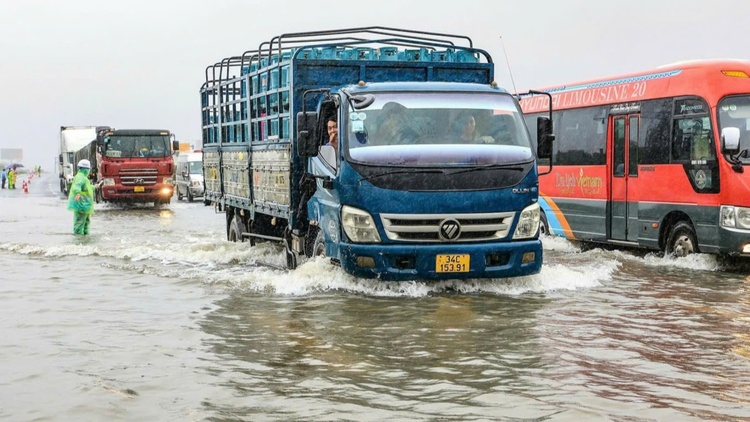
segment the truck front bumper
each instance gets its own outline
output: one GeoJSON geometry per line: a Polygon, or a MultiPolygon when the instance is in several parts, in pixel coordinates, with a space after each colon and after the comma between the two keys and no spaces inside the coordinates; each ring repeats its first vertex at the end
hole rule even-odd
{"type": "Polygon", "coordinates": [[[378,244],[356,244],[342,243],[340,247],[342,268],[349,273],[359,277],[398,281],[413,280],[430,280],[515,277],[535,274],[540,271],[543,257],[541,240],[533,240],[498,243],[450,245],[378,244]],[[468,255],[468,266],[459,268],[459,272],[440,272],[437,265],[438,255],[464,255],[468,255]]]}
{"type": "Polygon", "coordinates": [[[130,202],[152,202],[158,200],[165,200],[171,198],[174,191],[174,187],[170,185],[156,185],[152,186],[137,187],[125,186],[102,186],[102,198],[107,201],[130,202]]]}

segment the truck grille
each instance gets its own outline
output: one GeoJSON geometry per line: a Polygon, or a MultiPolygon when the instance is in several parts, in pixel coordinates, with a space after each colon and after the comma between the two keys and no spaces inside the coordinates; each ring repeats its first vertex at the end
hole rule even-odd
{"type": "Polygon", "coordinates": [[[156,183],[158,174],[158,169],[120,169],[119,173],[122,184],[127,186],[130,185],[136,185],[141,186],[152,185],[156,183]]]}
{"type": "Polygon", "coordinates": [[[507,237],[515,215],[515,212],[503,212],[499,213],[465,214],[381,214],[380,217],[389,240],[397,240],[411,242],[463,242],[497,240],[507,237]]]}

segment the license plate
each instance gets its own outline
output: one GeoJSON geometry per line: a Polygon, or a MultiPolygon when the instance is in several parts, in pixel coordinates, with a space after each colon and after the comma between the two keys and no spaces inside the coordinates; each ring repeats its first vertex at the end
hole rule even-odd
{"type": "Polygon", "coordinates": [[[134,192],[145,192],[145,187],[141,186],[135,186],[134,188],[134,192]]]}
{"type": "Polygon", "coordinates": [[[441,273],[460,273],[469,271],[470,261],[470,255],[466,254],[442,254],[436,256],[436,272],[441,273]]]}

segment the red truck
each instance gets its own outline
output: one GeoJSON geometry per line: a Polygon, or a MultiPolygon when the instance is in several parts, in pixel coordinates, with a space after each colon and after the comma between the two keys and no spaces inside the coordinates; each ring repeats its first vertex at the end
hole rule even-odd
{"type": "Polygon", "coordinates": [[[103,128],[98,130],[96,141],[76,152],[76,160],[87,159],[92,163],[91,178],[99,183],[96,190],[96,202],[131,203],[143,203],[152,202],[156,205],[169,204],[174,191],[174,166],[173,152],[179,148],[179,144],[168,130],[144,130],[103,128]]]}

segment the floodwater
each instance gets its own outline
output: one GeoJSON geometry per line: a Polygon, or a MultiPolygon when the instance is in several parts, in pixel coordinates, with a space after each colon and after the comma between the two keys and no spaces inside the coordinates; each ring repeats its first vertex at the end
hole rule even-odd
{"type": "Polygon", "coordinates": [[[624,251],[584,250],[560,238],[544,238],[545,265],[539,275],[509,280],[387,283],[353,278],[320,257],[289,273],[258,262],[282,265],[285,260],[276,246],[226,242],[223,216],[199,202],[176,201],[162,208],[97,205],[89,238],[72,236],[72,214],[67,211],[54,174],[32,179],[29,192],[0,190],[0,420],[267,421],[313,420],[370,421],[610,421],[750,421],[750,280],[747,269],[703,254],[678,260],[624,251]]]}

